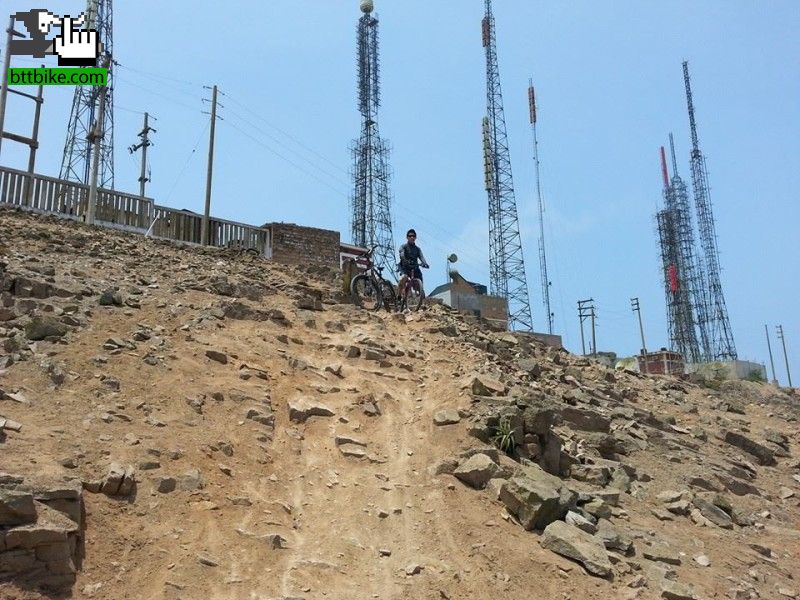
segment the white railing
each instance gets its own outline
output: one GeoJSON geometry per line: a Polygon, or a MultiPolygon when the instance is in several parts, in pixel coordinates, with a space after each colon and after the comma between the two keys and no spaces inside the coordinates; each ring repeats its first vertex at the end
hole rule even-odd
{"type": "MultiPolygon", "coordinates": [[[[95,217],[97,225],[123,229],[160,238],[192,244],[200,244],[202,215],[158,205],[151,199],[106,189],[98,189],[95,217]]],[[[88,185],[35,174],[0,166],[0,204],[6,204],[38,212],[58,215],[68,218],[83,220],[87,210],[88,185]]],[[[271,232],[269,228],[263,228],[217,218],[209,217],[209,245],[242,249],[254,249],[262,256],[271,258],[271,232]]]]}

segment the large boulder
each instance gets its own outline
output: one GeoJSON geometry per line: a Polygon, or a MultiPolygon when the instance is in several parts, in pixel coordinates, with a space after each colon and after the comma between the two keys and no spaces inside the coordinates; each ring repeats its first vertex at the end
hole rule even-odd
{"type": "Polygon", "coordinates": [[[63,323],[51,317],[45,316],[41,317],[35,317],[26,325],[25,330],[26,337],[30,340],[34,341],[43,340],[47,338],[61,338],[68,332],[69,328],[63,323]]]}
{"type": "Polygon", "coordinates": [[[596,411],[586,408],[580,408],[567,406],[562,409],[562,416],[564,421],[570,424],[573,428],[584,431],[597,432],[608,432],[612,421],[607,417],[596,411]]]}
{"type": "Polygon", "coordinates": [[[760,465],[771,466],[776,464],[774,453],[764,445],[754,441],[741,434],[730,431],[726,431],[724,437],[724,441],[742,450],[755,457],[760,465]]]}
{"type": "Polygon", "coordinates": [[[453,475],[460,480],[471,487],[478,489],[483,489],[490,480],[500,475],[501,469],[490,457],[485,454],[475,454],[460,465],[454,470],[453,475]]]}
{"type": "Polygon", "coordinates": [[[562,521],[555,521],[546,527],[540,543],[542,547],[563,556],[581,563],[591,574],[602,577],[608,577],[612,571],[612,566],[603,543],[588,533],[562,521]]]}
{"type": "Polygon", "coordinates": [[[506,392],[506,388],[504,384],[495,379],[482,375],[480,375],[473,378],[471,385],[472,394],[479,396],[503,396],[506,392]]]}
{"type": "Polygon", "coordinates": [[[0,527],[28,524],[36,521],[36,512],[33,495],[28,493],[10,490],[0,488],[0,527]]]}
{"type": "Polygon", "coordinates": [[[517,476],[513,477],[502,486],[500,492],[500,499],[506,506],[510,512],[516,516],[526,530],[539,530],[543,529],[553,522],[564,518],[569,510],[575,507],[577,502],[577,494],[567,488],[565,484],[558,478],[547,473],[536,465],[523,468],[517,476]]]}
{"type": "Polygon", "coordinates": [[[334,416],[334,412],[324,404],[303,398],[289,402],[289,417],[291,421],[298,423],[302,423],[312,416],[329,417],[334,416]]]}

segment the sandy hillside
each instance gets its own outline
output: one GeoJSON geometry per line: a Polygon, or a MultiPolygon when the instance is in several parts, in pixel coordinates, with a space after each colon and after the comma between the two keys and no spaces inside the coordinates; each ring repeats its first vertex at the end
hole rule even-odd
{"type": "MultiPolygon", "coordinates": [[[[207,599],[423,599],[800,598],[800,485],[798,397],[755,383],[696,385],[674,379],[616,372],[517,335],[496,332],[439,306],[411,315],[370,314],[342,301],[336,273],[316,267],[285,266],[220,250],[194,250],[63,221],[0,210],[0,235],[6,248],[0,278],[0,417],[20,426],[0,434],[0,598],[207,599]],[[85,513],[70,535],[80,541],[62,574],[31,548],[40,564],[29,573],[13,566],[27,550],[7,544],[14,526],[2,521],[5,494],[36,492],[77,485],[85,513]],[[492,445],[496,432],[511,429],[508,455],[492,445]]],[[[35,499],[40,527],[49,509],[35,499]]]]}

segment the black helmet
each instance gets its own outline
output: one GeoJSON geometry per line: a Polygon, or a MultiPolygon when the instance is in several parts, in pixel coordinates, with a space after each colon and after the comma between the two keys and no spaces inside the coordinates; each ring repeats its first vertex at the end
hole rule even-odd
{"type": "Polygon", "coordinates": [[[413,228],[408,230],[406,236],[412,235],[416,237],[417,234],[415,230],[413,228]]]}

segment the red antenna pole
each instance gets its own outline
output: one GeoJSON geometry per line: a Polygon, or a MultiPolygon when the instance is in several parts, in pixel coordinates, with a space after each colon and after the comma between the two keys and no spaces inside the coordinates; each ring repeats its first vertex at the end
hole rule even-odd
{"type": "Polygon", "coordinates": [[[669,187],[669,177],[666,159],[665,149],[662,145],[660,148],[661,162],[662,170],[662,174],[664,182],[664,187],[667,188],[669,187]]]}

